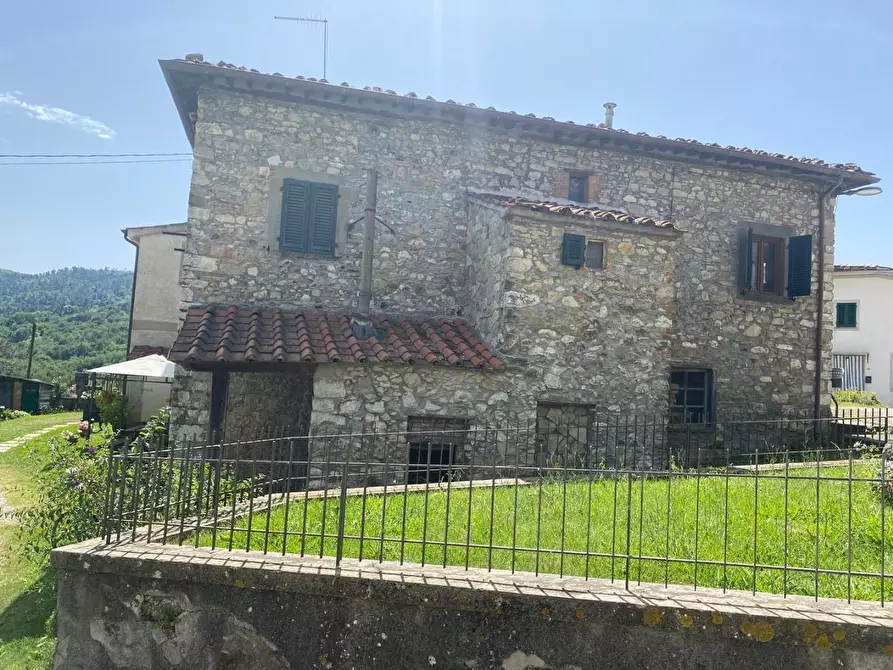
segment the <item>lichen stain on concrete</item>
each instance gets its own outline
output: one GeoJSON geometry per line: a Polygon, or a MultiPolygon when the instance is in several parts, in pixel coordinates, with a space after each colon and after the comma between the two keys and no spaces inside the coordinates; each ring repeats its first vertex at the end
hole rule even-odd
{"type": "Polygon", "coordinates": [[[724,621],[724,618],[722,614],[718,612],[713,612],[711,617],[713,625],[722,625],[724,621]]]}
{"type": "Polygon", "coordinates": [[[814,624],[807,622],[803,628],[804,632],[803,639],[804,644],[811,645],[815,637],[819,634],[819,630],[814,624]]]}
{"type": "Polygon", "coordinates": [[[889,644],[891,645],[888,645],[883,648],[883,652],[884,654],[889,656],[893,656],[893,644],[889,644]]]}
{"type": "Polygon", "coordinates": [[[551,613],[549,608],[544,606],[541,610],[541,615],[545,617],[549,617],[551,613]]]}
{"type": "Polygon", "coordinates": [[[510,656],[503,660],[501,667],[504,670],[527,670],[531,668],[547,668],[546,663],[540,658],[533,654],[529,655],[520,650],[515,650],[510,656]]]}
{"type": "Polygon", "coordinates": [[[846,636],[845,630],[838,629],[833,632],[833,639],[838,642],[840,642],[844,640],[846,636]]]}
{"type": "Polygon", "coordinates": [[[693,624],[694,620],[690,615],[686,614],[682,614],[679,618],[679,623],[685,628],[690,628],[693,624]]]}
{"type": "Polygon", "coordinates": [[[775,637],[775,633],[771,624],[765,621],[752,622],[746,621],[739,626],[741,631],[759,642],[769,642],[775,637]]]}
{"type": "Polygon", "coordinates": [[[814,646],[817,648],[830,648],[833,646],[826,633],[822,633],[816,640],[814,646]]]}
{"type": "Polygon", "coordinates": [[[236,579],[234,583],[235,587],[240,589],[244,589],[247,586],[245,582],[240,579],[236,579]]]}
{"type": "Polygon", "coordinates": [[[653,628],[659,624],[662,619],[664,614],[662,610],[652,607],[647,607],[643,613],[643,620],[646,626],[653,628]]]}

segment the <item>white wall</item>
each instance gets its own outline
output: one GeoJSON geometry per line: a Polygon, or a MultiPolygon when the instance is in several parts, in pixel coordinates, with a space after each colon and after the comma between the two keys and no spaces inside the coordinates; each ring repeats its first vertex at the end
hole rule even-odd
{"type": "Polygon", "coordinates": [[[866,373],[873,380],[865,385],[866,391],[877,393],[879,399],[886,404],[893,405],[893,380],[890,375],[893,364],[893,271],[841,271],[834,274],[835,325],[833,347],[833,354],[868,354],[866,373]],[[857,302],[857,328],[836,328],[836,306],[836,302],[857,302]]]}
{"type": "Polygon", "coordinates": [[[183,246],[184,237],[167,233],[183,229],[182,223],[170,226],[159,226],[148,228],[132,228],[127,231],[139,247],[131,330],[131,347],[140,345],[147,346],[169,347],[173,344],[178,330],[180,299],[178,284],[182,253],[174,249],[183,246]]]}

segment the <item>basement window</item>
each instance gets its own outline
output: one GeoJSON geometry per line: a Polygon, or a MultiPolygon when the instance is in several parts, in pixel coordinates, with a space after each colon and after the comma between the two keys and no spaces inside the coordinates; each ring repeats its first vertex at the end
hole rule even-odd
{"type": "Polygon", "coordinates": [[[712,423],[714,419],[714,378],[712,370],[691,368],[672,368],[670,375],[670,423],[677,424],[705,424],[712,423]]]}
{"type": "Polygon", "coordinates": [[[407,429],[408,455],[408,484],[436,483],[448,480],[458,456],[465,444],[470,424],[469,420],[460,418],[438,417],[409,417],[407,429]]]}

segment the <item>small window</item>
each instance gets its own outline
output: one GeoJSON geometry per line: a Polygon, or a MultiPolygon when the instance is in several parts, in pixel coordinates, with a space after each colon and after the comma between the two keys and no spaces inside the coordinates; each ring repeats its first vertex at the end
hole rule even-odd
{"type": "Polygon", "coordinates": [[[751,275],[753,283],[753,290],[760,293],[779,295],[783,292],[783,265],[784,239],[760,236],[753,236],[751,244],[751,260],[752,264],[751,275]]]}
{"type": "Polygon", "coordinates": [[[569,177],[569,186],[568,199],[575,202],[585,203],[588,202],[587,186],[588,176],[584,174],[571,173],[569,177]]]}
{"type": "Polygon", "coordinates": [[[313,182],[294,179],[284,179],[282,189],[282,200],[279,245],[281,249],[300,252],[330,255],[334,253],[338,198],[338,186],[333,184],[313,182]]]}
{"type": "Polygon", "coordinates": [[[408,452],[408,476],[406,481],[410,484],[445,482],[450,476],[460,451],[464,446],[469,428],[469,421],[461,418],[429,417],[409,417],[407,430],[408,452]]]}
{"type": "Polygon", "coordinates": [[[714,404],[713,371],[704,369],[673,368],[670,375],[670,422],[676,424],[703,424],[712,423],[714,419],[714,404]]]}
{"type": "Polygon", "coordinates": [[[604,242],[591,241],[587,243],[585,261],[585,267],[592,269],[604,269],[604,242]]]}
{"type": "Polygon", "coordinates": [[[857,303],[853,302],[838,302],[836,305],[836,328],[857,328],[857,303]]]}

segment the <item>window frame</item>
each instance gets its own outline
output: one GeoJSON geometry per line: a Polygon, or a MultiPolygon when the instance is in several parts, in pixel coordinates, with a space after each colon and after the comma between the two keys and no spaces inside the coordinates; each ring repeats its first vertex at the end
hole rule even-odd
{"type": "Polygon", "coordinates": [[[786,293],[786,270],[787,238],[760,234],[753,234],[751,240],[756,249],[756,253],[752,257],[753,274],[751,278],[753,292],[762,295],[783,297],[786,293]],[[773,290],[765,290],[766,280],[767,279],[764,268],[764,248],[769,245],[775,247],[774,265],[773,290]]]}
{"type": "Polygon", "coordinates": [[[715,384],[715,371],[710,368],[682,365],[670,367],[668,381],[670,393],[668,407],[669,421],[670,425],[695,426],[706,426],[714,424],[716,419],[715,384]],[[685,374],[683,391],[685,395],[685,399],[682,405],[675,403],[680,389],[677,383],[674,387],[673,374],[685,374]],[[703,391],[703,402],[699,404],[688,404],[688,392],[703,391]],[[699,387],[688,385],[689,375],[703,375],[703,386],[699,387]],[[699,421],[690,420],[689,408],[702,412],[703,420],[699,421]],[[681,420],[677,411],[680,407],[682,411],[681,420]]]}
{"type": "Polygon", "coordinates": [[[406,442],[406,464],[407,468],[406,479],[407,484],[432,483],[431,476],[435,476],[435,481],[443,481],[443,476],[450,477],[460,461],[460,450],[464,449],[471,426],[471,419],[458,416],[440,416],[412,415],[407,417],[406,442]],[[440,455],[448,451],[449,463],[434,462],[430,459],[435,451],[440,455]],[[427,461],[414,463],[412,459],[413,451],[427,453],[427,461]],[[416,427],[415,422],[422,424],[416,427]]]}
{"type": "Polygon", "coordinates": [[[584,204],[589,202],[589,179],[590,175],[585,173],[572,171],[568,173],[568,192],[566,197],[570,201],[584,204]],[[582,184],[582,199],[577,199],[572,196],[572,181],[575,179],[579,179],[582,184]]]}
{"type": "Polygon", "coordinates": [[[841,300],[834,303],[835,317],[835,329],[848,330],[859,330],[859,315],[860,309],[858,300],[841,300]],[[853,320],[852,325],[841,325],[840,320],[840,305],[853,306],[854,309],[853,320]]]}
{"type": "Polygon", "coordinates": [[[605,256],[606,252],[606,246],[604,240],[592,239],[586,239],[586,248],[584,254],[584,267],[591,270],[603,270],[606,266],[606,260],[605,256]],[[590,245],[597,245],[601,248],[600,259],[599,257],[600,263],[597,265],[590,265],[590,245]]]}

